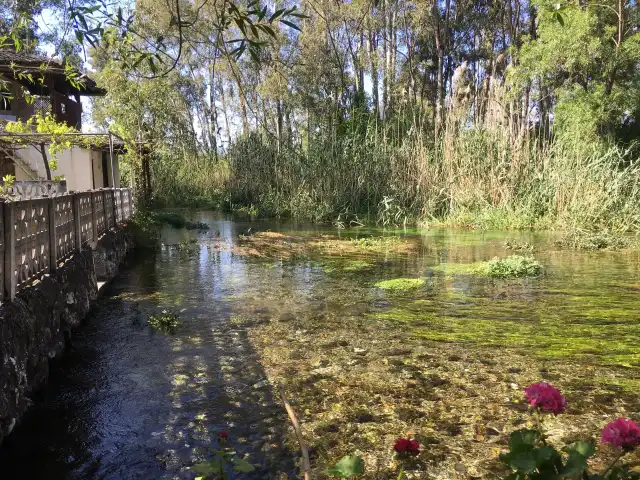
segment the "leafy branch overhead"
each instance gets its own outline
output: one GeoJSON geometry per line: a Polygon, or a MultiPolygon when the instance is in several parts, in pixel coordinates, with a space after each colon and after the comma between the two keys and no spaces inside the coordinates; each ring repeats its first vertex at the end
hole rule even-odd
{"type": "MultiPolygon", "coordinates": [[[[77,41],[84,46],[85,42],[93,48],[106,47],[115,52],[125,69],[135,70],[144,64],[154,76],[163,76],[174,70],[183,55],[190,30],[195,30],[201,20],[200,11],[210,0],[203,0],[190,7],[186,13],[182,11],[185,7],[177,0],[173,4],[169,20],[165,27],[166,33],[151,36],[140,29],[140,23],[135,14],[126,12],[120,6],[115,9],[99,0],[73,5],[69,10],[69,15],[77,41]]],[[[233,48],[230,53],[238,58],[246,52],[258,62],[260,49],[268,43],[265,39],[275,39],[277,35],[274,25],[281,23],[295,30],[301,30],[293,19],[303,19],[308,17],[299,12],[296,6],[277,9],[272,12],[258,0],[253,0],[245,6],[239,5],[230,0],[226,0],[212,23],[217,34],[212,37],[224,36],[224,42],[233,48]]]]}

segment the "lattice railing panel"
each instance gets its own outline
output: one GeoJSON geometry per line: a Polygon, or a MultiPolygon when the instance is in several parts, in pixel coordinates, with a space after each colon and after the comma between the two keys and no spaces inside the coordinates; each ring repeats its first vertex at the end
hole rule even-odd
{"type": "Polygon", "coordinates": [[[49,271],[49,237],[48,198],[16,202],[14,222],[15,234],[15,277],[16,287],[20,288],[29,282],[40,277],[49,271]]]}
{"type": "Polygon", "coordinates": [[[54,198],[55,223],[56,255],[56,262],[60,262],[65,260],[73,254],[76,248],[75,241],[75,225],[73,207],[73,195],[62,195],[54,198]]]}
{"type": "Polygon", "coordinates": [[[83,246],[92,241],[97,240],[97,236],[129,218],[133,212],[132,196],[129,189],[106,189],[102,191],[73,193],[41,198],[0,203],[2,210],[0,217],[0,282],[4,287],[4,295],[13,300],[16,292],[33,281],[56,269],[60,263],[68,259],[83,246]]]}
{"type": "Polygon", "coordinates": [[[98,236],[102,235],[106,231],[105,224],[104,198],[103,192],[99,191],[97,192],[93,192],[93,200],[95,208],[96,221],[97,227],[97,232],[98,236]]]}
{"type": "Polygon", "coordinates": [[[106,197],[105,210],[106,225],[107,229],[115,227],[114,210],[115,205],[114,198],[114,190],[109,190],[105,192],[106,197]]]}
{"type": "Polygon", "coordinates": [[[92,204],[92,200],[93,192],[83,192],[78,194],[80,218],[80,224],[81,240],[83,245],[88,242],[93,240],[92,204]]]}
{"type": "Polygon", "coordinates": [[[124,222],[123,221],[122,201],[123,195],[123,189],[119,189],[114,192],[115,197],[116,211],[116,218],[118,223],[124,222]]]}
{"type": "Polygon", "coordinates": [[[122,193],[122,203],[123,217],[123,221],[128,220],[131,216],[132,203],[131,200],[131,191],[127,189],[121,191],[122,193]]]}

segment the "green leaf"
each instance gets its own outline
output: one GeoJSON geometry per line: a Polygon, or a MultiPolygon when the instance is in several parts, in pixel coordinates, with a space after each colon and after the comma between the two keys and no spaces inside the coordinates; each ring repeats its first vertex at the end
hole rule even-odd
{"type": "Polygon", "coordinates": [[[563,451],[570,453],[574,452],[583,456],[583,457],[588,458],[594,455],[596,451],[595,445],[593,443],[584,441],[577,441],[563,448],[563,451]]]}
{"type": "Polygon", "coordinates": [[[564,19],[561,13],[560,13],[556,11],[556,12],[553,13],[553,18],[559,23],[561,27],[564,27],[565,23],[564,24],[564,19]]]}
{"type": "Polygon", "coordinates": [[[329,469],[327,473],[331,475],[343,478],[347,478],[359,475],[363,473],[365,468],[363,459],[358,456],[346,456],[339,460],[333,468],[329,469]]]}
{"type": "Polygon", "coordinates": [[[572,478],[586,471],[588,466],[587,463],[587,458],[575,452],[571,452],[568,457],[566,463],[561,472],[562,478],[572,478]]]}
{"type": "Polygon", "coordinates": [[[204,476],[213,474],[214,470],[214,464],[213,466],[211,462],[205,462],[207,463],[202,463],[193,465],[192,469],[195,473],[199,474],[204,475],[204,476]]]}
{"type": "Polygon", "coordinates": [[[255,468],[252,464],[241,458],[237,457],[233,459],[233,464],[234,464],[233,468],[235,472],[242,473],[249,473],[255,470],[255,468]]]}
{"type": "Polygon", "coordinates": [[[512,452],[518,451],[527,450],[532,449],[536,443],[540,441],[542,435],[536,430],[523,429],[512,432],[509,439],[509,446],[512,452]]]}
{"type": "Polygon", "coordinates": [[[301,30],[299,26],[293,23],[286,20],[281,19],[280,22],[298,31],[300,31],[301,30]]]}
{"type": "Polygon", "coordinates": [[[287,9],[278,9],[273,13],[269,19],[269,22],[272,22],[282,15],[285,10],[287,9]]]}
{"type": "Polygon", "coordinates": [[[510,456],[510,465],[518,471],[525,473],[530,473],[536,470],[538,466],[538,462],[533,452],[531,451],[527,452],[514,454],[510,456]]]}

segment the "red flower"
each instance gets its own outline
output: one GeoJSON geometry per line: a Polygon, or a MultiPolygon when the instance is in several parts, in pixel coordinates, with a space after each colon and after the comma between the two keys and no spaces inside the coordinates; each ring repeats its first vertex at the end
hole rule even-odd
{"type": "Polygon", "coordinates": [[[416,456],[419,454],[420,444],[416,440],[412,440],[408,438],[400,438],[395,441],[394,449],[398,454],[405,455],[416,456]]]}
{"type": "Polygon", "coordinates": [[[525,389],[525,394],[526,400],[532,408],[538,408],[543,411],[553,412],[556,415],[565,411],[567,407],[567,402],[564,396],[553,386],[545,382],[539,382],[531,385],[525,389]]]}
{"type": "Polygon", "coordinates": [[[622,447],[624,450],[629,451],[640,445],[640,426],[631,420],[623,418],[619,418],[604,427],[601,438],[601,443],[606,444],[610,444],[618,447],[622,447]]]}
{"type": "Polygon", "coordinates": [[[229,434],[228,432],[223,430],[218,433],[218,438],[221,439],[228,439],[229,434]]]}

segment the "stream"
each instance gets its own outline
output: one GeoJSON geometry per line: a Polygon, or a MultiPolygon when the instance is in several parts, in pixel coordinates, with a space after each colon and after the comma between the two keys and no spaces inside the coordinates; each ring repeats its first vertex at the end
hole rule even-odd
{"type": "Polygon", "coordinates": [[[192,212],[193,218],[210,224],[208,232],[163,229],[163,247],[154,253],[139,252],[108,289],[73,339],[72,350],[53,365],[48,386],[33,397],[34,405],[0,450],[1,478],[43,479],[194,479],[193,465],[210,457],[220,431],[228,431],[235,450],[256,465],[256,471],[241,478],[293,478],[299,453],[285,437],[290,425],[251,332],[253,323],[286,322],[292,316],[299,322],[338,317],[355,322],[378,321],[421,342],[444,342],[488,348],[497,346],[530,353],[537,363],[574,361],[597,369],[589,380],[620,392],[637,391],[640,366],[638,304],[640,289],[640,259],[637,252],[575,252],[555,248],[551,234],[526,232],[482,232],[439,229],[427,230],[340,229],[285,223],[234,221],[212,212],[192,212]],[[419,248],[409,253],[354,253],[295,256],[285,259],[237,254],[232,248],[248,229],[319,238],[325,234],[346,238],[397,236],[415,241],[419,248]],[[445,275],[433,267],[444,264],[467,263],[518,253],[504,248],[506,239],[535,245],[534,257],[546,268],[542,278],[501,281],[467,275],[445,275]],[[165,308],[180,316],[180,325],[174,335],[152,330],[145,321],[165,308]],[[395,295],[375,286],[377,281],[404,278],[425,278],[425,286],[395,295]]]}

